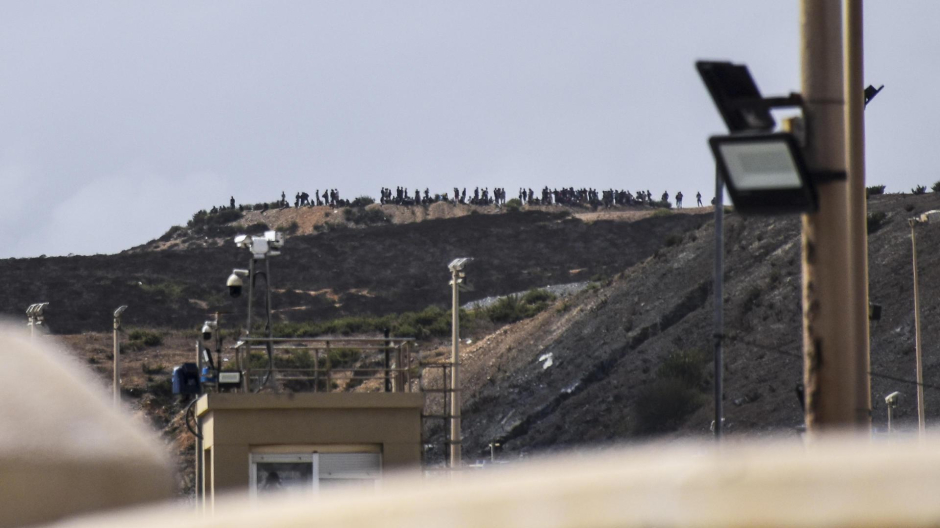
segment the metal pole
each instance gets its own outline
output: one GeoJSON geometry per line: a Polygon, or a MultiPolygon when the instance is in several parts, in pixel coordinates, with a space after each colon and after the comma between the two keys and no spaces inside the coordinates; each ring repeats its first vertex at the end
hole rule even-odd
{"type": "MultiPolygon", "coordinates": [[[[265,257],[265,271],[266,305],[266,336],[268,340],[266,343],[266,350],[269,360],[273,361],[273,343],[271,340],[273,337],[273,332],[271,304],[270,260],[270,258],[265,257]]],[[[271,370],[266,382],[272,385],[277,393],[276,384],[272,384],[272,379],[274,376],[273,369],[273,365],[268,365],[271,370]]]]}
{"type": "Polygon", "coordinates": [[[449,450],[450,454],[450,465],[452,469],[459,468],[461,464],[461,428],[460,405],[459,364],[459,291],[458,277],[459,271],[454,270],[452,274],[452,359],[451,363],[450,436],[449,450]]]}
{"type": "Polygon", "coordinates": [[[246,335],[251,335],[252,329],[252,315],[254,295],[255,275],[255,260],[252,256],[249,266],[248,302],[246,335]]]}
{"type": "Polygon", "coordinates": [[[113,401],[115,408],[120,407],[121,399],[120,388],[121,390],[120,373],[120,340],[119,336],[120,322],[119,318],[115,316],[113,323],[113,401]]]}
{"type": "Polygon", "coordinates": [[[392,384],[390,374],[389,372],[391,360],[390,343],[388,339],[390,335],[390,331],[387,327],[384,331],[385,343],[384,357],[385,379],[385,392],[392,392],[392,384]]]}
{"type": "Polygon", "coordinates": [[[888,418],[888,427],[887,427],[889,435],[892,433],[892,407],[890,404],[887,406],[888,418]]]}
{"type": "MultiPolygon", "coordinates": [[[[857,336],[862,324],[854,320],[859,311],[846,305],[854,302],[851,278],[857,274],[851,253],[847,182],[837,180],[818,183],[819,212],[802,216],[802,243],[804,382],[806,393],[806,427],[811,437],[821,431],[836,428],[863,428],[856,411],[858,370],[856,347],[862,340],[857,336]]],[[[802,0],[800,11],[802,87],[808,141],[804,151],[809,171],[843,172],[846,167],[844,121],[842,34],[841,3],[830,0],[802,0]]]]}
{"type": "Polygon", "coordinates": [[[716,441],[720,441],[723,427],[723,352],[722,348],[723,332],[723,184],[720,170],[716,165],[715,178],[715,257],[714,280],[714,329],[713,333],[714,343],[714,404],[715,420],[714,433],[716,441]]]}
{"type": "Polygon", "coordinates": [[[914,292],[915,339],[916,374],[917,388],[918,432],[918,436],[922,441],[925,437],[925,410],[923,384],[922,349],[920,316],[919,287],[915,228],[916,221],[912,218],[909,222],[911,230],[914,292]]]}
{"type": "Polygon", "coordinates": [[[851,259],[854,264],[852,280],[853,300],[851,304],[853,322],[861,326],[854,331],[857,341],[854,346],[856,368],[855,397],[856,422],[861,432],[871,431],[870,329],[868,316],[869,302],[867,215],[865,160],[863,10],[863,0],[844,0],[844,56],[845,72],[844,95],[846,103],[845,138],[847,151],[846,164],[848,180],[851,259]]]}

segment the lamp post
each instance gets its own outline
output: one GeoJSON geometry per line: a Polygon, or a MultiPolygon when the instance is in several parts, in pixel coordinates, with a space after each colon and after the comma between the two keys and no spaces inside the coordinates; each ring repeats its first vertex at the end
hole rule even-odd
{"type": "Polygon", "coordinates": [[[921,223],[925,224],[936,223],[940,220],[940,210],[932,210],[914,218],[909,219],[909,224],[911,228],[912,256],[914,291],[915,341],[918,420],[918,436],[922,441],[925,437],[925,410],[923,386],[922,349],[921,335],[919,289],[917,257],[916,235],[915,226],[921,223]]]}
{"type": "Polygon", "coordinates": [[[448,266],[451,272],[452,300],[452,346],[451,369],[451,384],[449,450],[449,464],[451,469],[459,468],[461,464],[461,428],[459,372],[459,293],[465,277],[463,269],[472,259],[468,258],[459,258],[452,261],[448,266]]]}
{"type": "Polygon", "coordinates": [[[892,413],[893,409],[897,406],[900,393],[896,391],[886,396],[885,400],[887,408],[887,416],[888,420],[887,427],[889,435],[892,433],[892,413]]]}
{"type": "Polygon", "coordinates": [[[120,388],[121,390],[120,373],[120,341],[121,319],[123,312],[128,308],[125,304],[116,309],[113,315],[113,401],[115,407],[119,407],[121,401],[120,388]]]}
{"type": "Polygon", "coordinates": [[[26,313],[28,317],[28,325],[30,328],[30,338],[36,338],[36,326],[42,326],[44,321],[44,309],[48,306],[48,302],[43,303],[36,303],[32,304],[27,308],[26,313]]]}

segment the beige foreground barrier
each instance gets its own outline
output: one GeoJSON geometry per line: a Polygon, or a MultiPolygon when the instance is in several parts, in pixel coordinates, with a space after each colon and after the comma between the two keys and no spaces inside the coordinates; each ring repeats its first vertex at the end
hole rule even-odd
{"type": "Polygon", "coordinates": [[[88,372],[56,350],[50,337],[30,339],[22,329],[3,325],[0,329],[0,492],[0,527],[18,526],[50,521],[86,512],[103,510],[170,498],[173,490],[173,477],[162,447],[149,432],[131,422],[131,418],[114,410],[104,391],[88,372]]]}
{"type": "Polygon", "coordinates": [[[940,447],[885,443],[873,445],[865,441],[828,441],[806,448],[797,443],[727,445],[718,450],[711,444],[659,446],[653,445],[554,458],[466,474],[455,480],[410,478],[383,480],[383,491],[376,493],[326,493],[318,497],[281,497],[252,503],[242,500],[217,503],[215,516],[207,517],[173,509],[127,512],[117,516],[77,519],[66,526],[103,528],[132,526],[136,528],[195,527],[390,527],[394,528],[467,527],[633,527],[686,526],[701,527],[790,526],[802,527],[867,526],[903,527],[940,525],[940,447]]]}

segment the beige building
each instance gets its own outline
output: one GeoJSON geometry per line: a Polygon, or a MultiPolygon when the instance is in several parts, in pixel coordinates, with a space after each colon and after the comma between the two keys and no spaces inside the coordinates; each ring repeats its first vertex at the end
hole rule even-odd
{"type": "Polygon", "coordinates": [[[425,395],[416,392],[374,393],[335,393],[289,393],[283,394],[211,393],[203,395],[196,405],[196,415],[203,435],[201,473],[203,506],[212,512],[217,494],[241,490],[250,498],[278,489],[315,493],[322,489],[339,486],[374,487],[387,471],[410,469],[419,471],[421,461],[421,416],[425,395]]]}

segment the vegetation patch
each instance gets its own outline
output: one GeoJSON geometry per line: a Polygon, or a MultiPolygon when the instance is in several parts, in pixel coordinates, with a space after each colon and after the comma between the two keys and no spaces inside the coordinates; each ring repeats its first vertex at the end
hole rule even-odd
{"type": "Polygon", "coordinates": [[[642,388],[634,404],[637,417],[637,432],[649,434],[674,430],[684,418],[696,411],[704,402],[702,390],[706,384],[705,368],[706,360],[703,354],[685,351],[677,351],[668,355],[658,369],[654,380],[642,388]]]}
{"type": "Polygon", "coordinates": [[[522,295],[510,295],[502,298],[483,310],[485,317],[495,323],[511,323],[534,316],[543,311],[556,299],[555,295],[543,289],[533,289],[522,295]]]}
{"type": "MultiPolygon", "coordinates": [[[[381,333],[388,328],[392,337],[414,337],[420,339],[431,337],[444,337],[451,334],[451,313],[433,305],[419,312],[408,312],[383,316],[360,316],[344,317],[322,322],[304,322],[300,323],[288,322],[274,324],[274,333],[287,337],[314,337],[324,335],[350,335],[374,333],[381,333]]],[[[468,329],[476,317],[476,313],[460,310],[461,324],[468,329]]]]}
{"type": "Polygon", "coordinates": [[[363,208],[367,206],[375,203],[375,201],[372,197],[368,196],[358,196],[350,203],[350,207],[357,208],[363,208]]]}
{"type": "Polygon", "coordinates": [[[128,344],[133,348],[139,349],[145,347],[152,347],[161,345],[163,341],[161,335],[153,331],[138,329],[134,329],[128,335],[130,342],[124,346],[126,348],[128,344]],[[140,345],[134,345],[134,343],[138,343],[140,345]]]}
{"type": "Polygon", "coordinates": [[[346,208],[343,213],[345,220],[356,225],[374,225],[387,223],[388,220],[381,208],[368,209],[362,208],[346,208]]]}
{"type": "Polygon", "coordinates": [[[922,195],[926,193],[926,186],[920,185],[918,185],[910,191],[914,195],[922,195]]]}
{"type": "Polygon", "coordinates": [[[867,214],[867,232],[869,235],[874,233],[883,227],[886,222],[887,216],[885,212],[879,212],[875,212],[867,214]]]}
{"type": "Polygon", "coordinates": [[[878,185],[866,187],[866,198],[875,195],[883,195],[885,190],[885,185],[878,185]]]}

